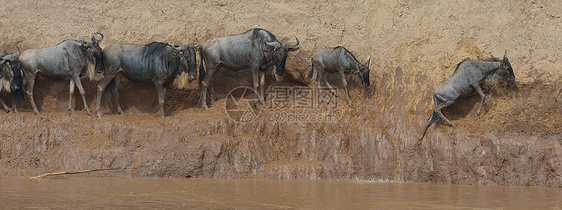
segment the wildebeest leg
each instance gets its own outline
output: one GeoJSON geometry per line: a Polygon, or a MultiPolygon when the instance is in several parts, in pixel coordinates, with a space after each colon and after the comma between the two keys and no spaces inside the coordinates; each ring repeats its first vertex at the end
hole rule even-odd
{"type": "Polygon", "coordinates": [[[346,93],[347,98],[349,106],[353,107],[353,105],[350,98],[349,92],[347,87],[347,83],[345,78],[345,74],[344,71],[339,71],[341,76],[342,84],[343,82],[344,89],[346,93]]]}
{"type": "Polygon", "coordinates": [[[441,109],[450,105],[454,103],[455,102],[451,100],[442,103],[438,103],[434,108],[434,112],[435,112],[451,126],[455,126],[454,125],[450,120],[445,117],[441,111],[441,109]]]}
{"type": "Polygon", "coordinates": [[[328,103],[324,97],[323,93],[325,92],[321,90],[321,83],[324,82],[329,89],[331,93],[332,93],[335,95],[334,91],[331,85],[327,82],[326,78],[327,72],[323,72],[321,76],[319,78],[317,75],[317,82],[316,80],[317,86],[317,93],[319,94],[322,101],[322,102],[327,104],[328,103]]]}
{"type": "Polygon", "coordinates": [[[259,83],[260,89],[260,103],[264,104],[263,103],[265,100],[264,88],[265,86],[265,72],[263,71],[259,71],[260,85],[259,83]]]}
{"type": "MultiPolygon", "coordinates": [[[[213,67],[211,65],[207,64],[207,71],[203,80],[201,83],[201,93],[200,97],[201,97],[202,108],[205,110],[207,110],[208,109],[207,102],[206,98],[208,89],[209,83],[212,77],[215,70],[220,69],[220,67],[223,65],[219,64],[217,66],[213,67]]],[[[212,96],[211,99],[212,101],[212,96]]]]}
{"type": "Polygon", "coordinates": [[[486,96],[483,92],[482,89],[481,89],[479,84],[475,84],[471,86],[477,91],[477,92],[481,97],[481,102],[479,108],[477,112],[477,117],[479,117],[480,112],[483,105],[485,101],[486,96]]]}
{"type": "Polygon", "coordinates": [[[485,93],[489,92],[490,88],[488,85],[483,84],[481,85],[480,86],[480,87],[484,93],[485,93]]]}
{"type": "Polygon", "coordinates": [[[75,83],[73,79],[70,79],[70,83],[69,96],[69,102],[68,111],[69,111],[74,114],[75,112],[73,108],[72,107],[72,99],[75,87],[75,83]]]}
{"type": "MultiPolygon", "coordinates": [[[[254,67],[252,68],[253,82],[253,87],[256,92],[258,91],[259,81],[259,69],[258,67],[254,67]]],[[[257,101],[259,101],[258,105],[259,104],[263,104],[263,102],[261,96],[257,95],[256,94],[255,99],[257,101]]]]}
{"type": "Polygon", "coordinates": [[[19,98],[21,98],[18,96],[23,96],[20,94],[24,92],[23,91],[22,89],[18,89],[15,93],[12,93],[12,97],[13,101],[11,111],[15,113],[19,112],[18,111],[17,108],[17,103],[19,98]]]}
{"type": "MultiPolygon", "coordinates": [[[[80,94],[83,101],[84,107],[88,115],[92,115],[92,114],[88,106],[87,102],[85,98],[85,92],[81,83],[79,75],[72,75],[71,78],[72,76],[71,80],[74,80],[75,83],[78,88],[80,94]]],[[[69,100],[71,100],[70,98],[69,100]]]]}
{"type": "Polygon", "coordinates": [[[154,82],[156,89],[158,97],[158,100],[160,108],[160,113],[161,118],[164,118],[164,99],[165,89],[163,86],[163,81],[154,81],[154,82]]]}
{"type": "Polygon", "coordinates": [[[324,72],[322,76],[322,81],[324,81],[326,85],[329,89],[332,94],[337,97],[337,95],[336,91],[327,80],[327,72],[324,72]]]}
{"type": "Polygon", "coordinates": [[[421,141],[425,135],[427,130],[431,124],[433,124],[439,117],[439,115],[434,111],[427,119],[425,126],[421,135],[419,139],[421,141]]]}
{"type": "Polygon", "coordinates": [[[2,99],[0,99],[0,103],[1,103],[7,114],[8,113],[12,110],[5,104],[5,103],[2,99]]]}
{"type": "Polygon", "coordinates": [[[114,102],[117,108],[117,113],[119,114],[123,114],[123,112],[119,102],[119,92],[118,94],[117,87],[118,87],[122,77],[124,77],[123,76],[122,72],[118,72],[116,76],[115,76],[113,80],[115,83],[115,87],[112,91],[114,92],[112,93],[114,102]]]}
{"type": "Polygon", "coordinates": [[[106,74],[103,79],[101,83],[98,84],[97,89],[96,109],[97,117],[101,119],[101,115],[99,111],[100,109],[101,97],[107,86],[114,78],[115,75],[113,75],[106,74]]]}
{"type": "Polygon", "coordinates": [[[29,98],[31,104],[33,108],[35,113],[38,115],[39,115],[39,112],[35,104],[33,97],[33,92],[34,84],[37,74],[37,72],[32,72],[30,76],[32,78],[28,78],[28,87],[26,91],[27,95],[29,98]]]}

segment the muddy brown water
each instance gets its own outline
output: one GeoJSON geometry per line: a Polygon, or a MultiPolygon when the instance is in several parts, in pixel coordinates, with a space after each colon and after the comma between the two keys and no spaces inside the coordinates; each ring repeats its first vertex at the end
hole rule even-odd
{"type": "Polygon", "coordinates": [[[59,176],[40,179],[32,179],[25,177],[0,177],[0,208],[83,208],[87,207],[120,208],[174,208],[178,207],[197,208],[276,208],[337,209],[351,208],[355,209],[422,208],[428,209],[445,208],[495,208],[518,209],[554,209],[562,207],[562,188],[530,187],[476,186],[423,183],[413,183],[378,181],[348,180],[280,180],[258,179],[226,179],[134,178],[122,176],[100,178],[84,176],[59,176]]]}

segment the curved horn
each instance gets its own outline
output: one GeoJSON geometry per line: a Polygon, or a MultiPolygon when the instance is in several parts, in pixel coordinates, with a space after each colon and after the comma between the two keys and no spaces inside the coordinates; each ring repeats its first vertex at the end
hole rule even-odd
{"type": "Polygon", "coordinates": [[[17,49],[17,53],[16,53],[19,57],[20,53],[20,49],[17,45],[16,47],[17,49]]]}
{"type": "Polygon", "coordinates": [[[275,41],[271,42],[265,42],[266,45],[273,47],[276,49],[277,49],[282,45],[278,42],[275,41]]]}
{"type": "Polygon", "coordinates": [[[289,48],[298,46],[300,43],[300,42],[296,36],[295,38],[297,42],[295,43],[287,43],[287,47],[289,48]]]}
{"type": "Polygon", "coordinates": [[[83,50],[86,46],[86,42],[84,37],[83,40],[80,41],[80,44],[82,45],[80,45],[83,50]]]}
{"type": "Polygon", "coordinates": [[[94,33],[94,35],[97,34],[98,34],[102,37],[98,40],[94,38],[96,37],[93,36],[93,37],[95,40],[95,42],[101,42],[103,40],[104,36],[102,33],[98,32],[94,33]]]}

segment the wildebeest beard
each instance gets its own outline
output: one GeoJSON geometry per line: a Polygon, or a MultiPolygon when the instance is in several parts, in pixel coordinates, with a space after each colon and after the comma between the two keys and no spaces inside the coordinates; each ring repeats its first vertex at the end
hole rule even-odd
{"type": "Polygon", "coordinates": [[[276,76],[281,77],[285,76],[284,75],[286,62],[288,54],[286,50],[282,47],[280,49],[276,50],[273,54],[273,59],[276,66],[276,76]]]}
{"type": "Polygon", "coordinates": [[[95,60],[95,72],[98,73],[102,73],[105,69],[104,63],[103,60],[103,55],[100,50],[100,52],[96,52],[94,49],[93,56],[95,60]]]}

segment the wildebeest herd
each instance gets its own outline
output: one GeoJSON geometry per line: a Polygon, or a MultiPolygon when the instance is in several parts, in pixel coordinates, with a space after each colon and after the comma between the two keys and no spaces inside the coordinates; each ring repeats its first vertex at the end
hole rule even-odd
{"type": "MultiPolygon", "coordinates": [[[[167,88],[178,75],[186,73],[189,81],[197,80],[196,53],[198,49],[200,58],[199,77],[200,98],[203,109],[207,109],[207,94],[213,95],[209,85],[214,72],[224,69],[235,71],[246,69],[252,69],[254,90],[260,89],[260,94],[256,95],[256,99],[260,104],[264,103],[265,72],[270,66],[275,66],[274,76],[278,81],[284,74],[288,52],[298,50],[300,42],[295,36],[296,43],[282,43],[270,32],[264,29],[254,28],[241,34],[207,40],[200,46],[191,44],[179,45],[156,42],[144,45],[132,44],[114,44],[106,47],[102,50],[99,44],[103,39],[103,34],[95,33],[89,42],[84,40],[65,40],[54,46],[38,49],[31,49],[20,53],[19,47],[16,53],[8,54],[5,50],[0,56],[0,63],[2,70],[0,76],[0,91],[12,93],[13,103],[10,108],[0,99],[6,112],[16,111],[16,103],[24,94],[24,85],[27,85],[25,92],[36,114],[40,114],[33,99],[33,89],[37,74],[49,79],[70,79],[69,111],[74,112],[71,99],[76,85],[83,101],[85,111],[90,115],[93,115],[86,102],[84,89],[80,80],[81,76],[88,75],[93,78],[94,72],[103,73],[104,77],[97,87],[96,104],[96,116],[101,117],[99,110],[102,93],[106,92],[114,102],[118,113],[122,114],[117,89],[119,80],[123,76],[133,82],[153,82],[156,88],[160,111],[160,117],[164,118],[164,98],[167,88]]],[[[428,118],[420,138],[423,138],[429,126],[440,118],[453,125],[440,110],[454,103],[457,98],[478,94],[481,100],[477,113],[479,115],[486,96],[483,91],[485,79],[499,77],[509,82],[516,80],[506,50],[503,59],[491,58],[474,60],[466,59],[459,63],[453,74],[442,84],[438,86],[433,95],[434,105],[432,114],[428,118]]],[[[319,50],[312,56],[312,67],[307,77],[313,81],[312,86],[320,88],[323,81],[329,89],[335,92],[326,79],[327,73],[339,74],[350,106],[352,105],[347,87],[346,74],[355,74],[362,83],[362,89],[370,85],[369,76],[370,57],[365,64],[361,64],[346,48],[339,46],[319,50]]]]}

